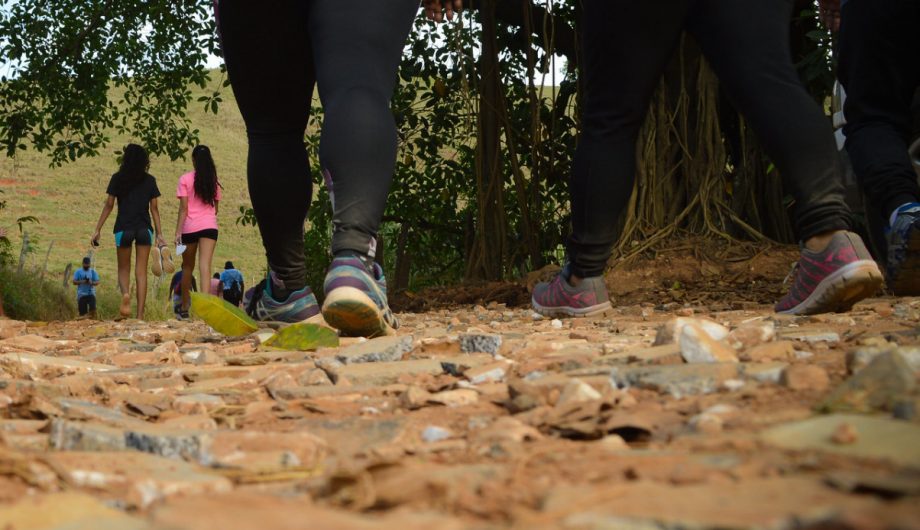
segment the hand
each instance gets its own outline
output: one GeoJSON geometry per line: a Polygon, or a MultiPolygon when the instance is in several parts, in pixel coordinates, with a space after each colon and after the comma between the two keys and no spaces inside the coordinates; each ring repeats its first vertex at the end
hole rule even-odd
{"type": "Polygon", "coordinates": [[[447,20],[452,21],[454,16],[454,12],[461,13],[463,4],[462,0],[423,0],[423,3],[426,15],[432,21],[443,22],[443,12],[446,12],[446,16],[447,20]]]}
{"type": "Polygon", "coordinates": [[[168,246],[166,240],[159,233],[156,237],[156,241],[157,247],[163,247],[168,246]]]}
{"type": "Polygon", "coordinates": [[[95,247],[99,246],[100,233],[98,230],[92,235],[90,243],[91,247],[95,247]]]}
{"type": "Polygon", "coordinates": [[[178,232],[175,236],[175,240],[174,242],[176,246],[181,245],[182,243],[182,239],[181,234],[178,234],[178,232]]]}
{"type": "Polygon", "coordinates": [[[824,24],[830,31],[835,32],[839,30],[841,18],[840,5],[840,0],[819,0],[819,17],[824,24]]]}

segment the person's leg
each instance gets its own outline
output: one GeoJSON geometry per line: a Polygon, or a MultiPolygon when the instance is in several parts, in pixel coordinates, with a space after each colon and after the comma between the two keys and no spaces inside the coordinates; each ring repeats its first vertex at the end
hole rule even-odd
{"type": "Polygon", "coordinates": [[[575,156],[569,188],[572,212],[572,232],[567,241],[568,263],[561,274],[551,282],[536,285],[532,300],[534,309],[544,314],[580,316],[593,315],[609,309],[610,303],[602,276],[614,244],[618,237],[617,224],[633,190],[636,168],[636,141],[650,101],[662,73],[678,44],[690,1],[670,1],[665,4],[619,0],[585,0],[581,23],[584,95],[581,107],[581,133],[575,156]]]}
{"type": "Polygon", "coordinates": [[[322,312],[326,321],[346,335],[372,336],[386,333],[399,324],[388,305],[383,270],[373,261],[376,251],[376,240],[394,171],[397,146],[397,133],[389,103],[396,85],[398,69],[405,43],[419,6],[419,0],[359,1],[317,0],[310,4],[308,20],[319,91],[324,111],[320,150],[320,162],[329,190],[333,208],[332,252],[335,257],[324,281],[326,296],[322,312]]]}
{"type": "Polygon", "coordinates": [[[662,72],[677,46],[685,20],[689,1],[671,1],[664,7],[655,3],[614,0],[586,0],[584,4],[582,27],[584,71],[584,100],[582,104],[582,129],[574,161],[570,186],[573,231],[568,241],[568,252],[573,274],[579,277],[599,276],[603,273],[613,245],[617,238],[616,225],[632,193],[636,169],[635,147],[639,130],[648,110],[649,101],[659,81],[662,72]]]}
{"type": "Polygon", "coordinates": [[[803,249],[795,282],[790,293],[777,304],[777,311],[799,313],[847,310],[858,300],[874,293],[881,284],[880,272],[859,237],[848,232],[850,211],[844,200],[840,161],[833,139],[829,121],[801,83],[793,66],[789,45],[789,27],[793,4],[791,0],[764,2],[760,0],[698,0],[690,14],[688,29],[697,40],[724,88],[751,125],[782,176],[785,188],[795,199],[795,227],[803,249]]]}
{"type": "Polygon", "coordinates": [[[86,315],[89,309],[88,296],[85,295],[78,298],[78,313],[81,317],[86,315]]]}
{"type": "Polygon", "coordinates": [[[280,301],[306,286],[306,267],[303,236],[304,224],[312,195],[311,172],[303,138],[310,110],[314,82],[313,63],[307,31],[306,11],[312,3],[288,0],[268,0],[257,2],[222,1],[218,3],[218,25],[230,82],[246,126],[249,144],[248,169],[249,192],[274,281],[273,297],[280,301]]]}
{"type": "Polygon", "coordinates": [[[317,0],[311,3],[308,20],[319,92],[324,112],[320,149],[320,161],[324,174],[331,178],[330,195],[333,199],[333,230],[332,251],[334,255],[349,251],[374,258],[375,241],[395,168],[397,133],[389,103],[396,85],[398,68],[406,40],[419,7],[419,0],[362,0],[347,2],[336,0],[317,0]]]}
{"type": "Polygon", "coordinates": [[[190,307],[190,294],[192,287],[192,283],[196,260],[196,255],[198,247],[198,241],[190,242],[183,241],[186,245],[186,249],[182,255],[182,260],[181,295],[181,310],[186,313],[190,307]]]}
{"type": "Polygon", "coordinates": [[[118,283],[121,296],[121,303],[119,309],[120,316],[124,318],[130,316],[131,310],[130,283],[132,246],[118,246],[116,250],[117,254],[118,278],[118,283]]]}
{"type": "Polygon", "coordinates": [[[147,293],[147,270],[151,248],[151,245],[143,245],[137,244],[136,249],[135,275],[137,304],[136,317],[143,321],[145,314],[145,308],[147,293]]]}
{"type": "Polygon", "coordinates": [[[920,4],[914,0],[851,0],[844,6],[839,41],[839,77],[846,90],[845,115],[846,148],[865,195],[870,213],[870,225],[877,226],[885,237],[875,243],[887,268],[888,286],[897,295],[920,295],[920,187],[908,153],[912,128],[911,102],[920,81],[920,69],[916,67],[920,49],[920,4]]]}
{"type": "Polygon", "coordinates": [[[878,206],[887,219],[895,209],[907,203],[920,201],[920,188],[908,155],[908,148],[911,132],[911,103],[920,79],[918,60],[920,56],[920,4],[915,0],[850,0],[844,7],[839,40],[839,63],[838,74],[847,94],[844,110],[847,122],[844,128],[847,151],[869,201],[878,206]]]}
{"type": "Polygon", "coordinates": [[[202,236],[198,243],[198,257],[199,277],[203,285],[210,285],[212,261],[216,246],[216,240],[202,236]]]}
{"type": "Polygon", "coordinates": [[[86,298],[88,298],[88,312],[89,318],[95,319],[97,318],[96,303],[97,305],[96,295],[90,295],[86,298]]]}

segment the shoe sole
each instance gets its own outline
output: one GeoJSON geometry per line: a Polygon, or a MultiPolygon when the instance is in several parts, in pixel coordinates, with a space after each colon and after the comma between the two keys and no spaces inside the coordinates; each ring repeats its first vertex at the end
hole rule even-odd
{"type": "Polygon", "coordinates": [[[162,268],[165,273],[170,274],[174,273],[176,269],[171,254],[169,247],[162,247],[160,250],[162,261],[162,268]]]}
{"type": "Polygon", "coordinates": [[[880,270],[875,262],[871,260],[861,260],[842,267],[821,281],[810,295],[802,302],[794,307],[784,311],[777,311],[781,314],[802,315],[848,311],[858,302],[875,294],[883,283],[883,277],[880,270]]]}
{"type": "Polygon", "coordinates": [[[322,308],[322,315],[328,324],[348,336],[374,337],[391,333],[392,329],[386,322],[381,311],[373,300],[359,289],[351,287],[340,287],[333,290],[327,295],[322,308]]]}
{"type": "Polygon", "coordinates": [[[920,295],[920,230],[914,229],[911,233],[907,246],[909,254],[899,269],[898,279],[894,280],[889,279],[889,286],[893,293],[898,296],[915,296],[920,295]]]}
{"type": "Polygon", "coordinates": [[[151,264],[151,270],[152,274],[156,277],[160,277],[163,272],[162,259],[161,250],[157,247],[155,245],[152,251],[152,256],[153,260],[151,264]]]}
{"type": "Polygon", "coordinates": [[[558,316],[581,317],[591,317],[602,316],[612,309],[612,305],[609,301],[584,308],[574,308],[566,306],[556,307],[547,307],[539,305],[532,297],[532,305],[534,310],[539,314],[550,317],[558,316]]]}

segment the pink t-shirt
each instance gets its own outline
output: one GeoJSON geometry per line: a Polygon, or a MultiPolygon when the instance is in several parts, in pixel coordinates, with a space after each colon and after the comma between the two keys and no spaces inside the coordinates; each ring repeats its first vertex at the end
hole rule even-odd
{"type": "MultiPolygon", "coordinates": [[[[193,233],[209,229],[218,229],[216,210],[216,206],[212,206],[202,201],[194,192],[194,178],[195,174],[194,171],[185,174],[180,177],[177,188],[177,197],[188,197],[188,213],[182,229],[183,234],[193,233]]],[[[218,186],[216,193],[216,201],[221,201],[221,188],[218,186]]]]}
{"type": "Polygon", "coordinates": [[[219,279],[211,278],[210,283],[209,294],[216,296],[223,294],[221,292],[220,281],[219,279]]]}

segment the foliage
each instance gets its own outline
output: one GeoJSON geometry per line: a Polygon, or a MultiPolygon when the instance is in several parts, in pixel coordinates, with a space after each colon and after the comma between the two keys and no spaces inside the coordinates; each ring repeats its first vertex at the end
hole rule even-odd
{"type": "Polygon", "coordinates": [[[193,313],[218,332],[231,337],[242,336],[252,333],[258,329],[258,325],[238,307],[234,306],[222,299],[210,294],[191,292],[191,309],[193,313]]]}
{"type": "Polygon", "coordinates": [[[34,271],[26,270],[19,272],[9,265],[0,264],[0,298],[3,302],[3,308],[9,318],[42,321],[63,320],[71,318],[76,314],[75,297],[58,282],[44,277],[34,271]]]}
{"type": "MultiPolygon", "coordinates": [[[[415,22],[399,71],[400,83],[391,103],[400,141],[393,185],[381,230],[384,256],[391,287],[396,290],[466,278],[507,278],[556,260],[569,224],[567,181],[577,140],[578,69],[577,0],[514,3],[485,0],[473,3],[458,23],[438,27],[420,17],[415,22]],[[554,57],[562,54],[567,62],[563,79],[552,79],[554,57]]],[[[39,0],[4,5],[0,21],[0,56],[15,65],[16,73],[0,85],[4,123],[0,131],[0,143],[13,152],[26,142],[52,153],[53,161],[94,154],[106,142],[101,127],[110,122],[135,131],[154,151],[180,157],[195,134],[184,113],[191,99],[185,83],[203,85],[208,76],[201,68],[205,54],[217,48],[206,0],[122,2],[113,8],[114,15],[100,14],[103,0],[94,0],[73,23],[49,24],[77,0],[63,0],[47,13],[38,13],[39,0]],[[25,47],[19,35],[42,35],[50,30],[43,47],[25,47]],[[116,103],[106,97],[108,80],[125,94],[116,103]],[[104,39],[116,35],[129,35],[144,45],[104,39]],[[51,59],[62,57],[61,68],[50,68],[51,59]]],[[[640,146],[645,157],[620,246],[620,257],[635,252],[632,240],[651,242],[640,250],[679,230],[734,239],[790,238],[779,178],[743,121],[721,95],[714,77],[693,48],[683,47],[677,60],[682,61],[655,96],[640,146]]],[[[308,220],[305,248],[311,285],[319,287],[330,257],[331,209],[317,160],[322,110],[314,107],[305,139],[317,188],[308,220]]],[[[806,13],[795,22],[794,52],[810,90],[820,100],[829,82],[828,43],[806,13]]],[[[198,99],[213,113],[221,100],[219,89],[198,99]]],[[[240,222],[251,225],[255,218],[243,207],[240,222]]]]}
{"type": "MultiPolygon", "coordinates": [[[[8,0],[0,3],[0,64],[4,65],[0,82],[0,145],[10,156],[29,147],[49,154],[53,165],[96,154],[111,141],[105,130],[111,128],[134,135],[150,152],[178,158],[194,143],[198,132],[185,116],[193,85],[204,87],[209,78],[203,63],[217,48],[216,32],[211,21],[210,2],[199,0],[8,0]]],[[[206,103],[216,113],[217,101],[206,103]]]]}
{"type": "Polygon", "coordinates": [[[336,332],[330,328],[314,324],[303,322],[284,327],[264,342],[265,346],[281,349],[300,351],[314,351],[321,347],[337,347],[339,343],[339,338],[336,332]]]}

